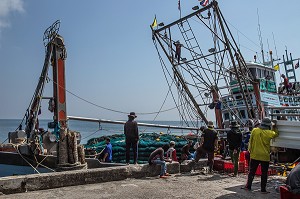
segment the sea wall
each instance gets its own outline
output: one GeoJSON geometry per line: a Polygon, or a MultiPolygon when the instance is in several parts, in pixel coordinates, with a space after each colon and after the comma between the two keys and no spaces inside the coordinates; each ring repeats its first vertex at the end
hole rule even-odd
{"type": "MultiPolygon", "coordinates": [[[[149,165],[145,164],[143,165],[133,165],[102,168],[83,170],[68,171],[51,173],[36,174],[23,176],[16,176],[4,177],[0,178],[0,191],[4,194],[8,194],[22,192],[56,188],[69,186],[73,186],[85,184],[99,183],[103,182],[123,180],[127,178],[138,178],[154,176],[158,176],[160,172],[160,165],[149,165]]],[[[175,163],[167,164],[167,172],[172,174],[180,172],[180,164],[176,162],[175,163]]]]}
{"type": "MultiPolygon", "coordinates": [[[[0,178],[0,191],[4,194],[8,194],[31,191],[56,188],[63,187],[106,182],[113,181],[123,180],[127,178],[138,178],[158,176],[161,169],[160,165],[155,165],[141,164],[139,165],[127,165],[111,167],[82,170],[80,170],[37,174],[20,176],[16,176],[4,177],[0,178]]],[[[197,163],[190,161],[185,161],[182,165],[177,162],[167,163],[167,173],[174,174],[182,172],[188,172],[195,169],[200,169],[206,165],[206,160],[202,160],[197,163]]]]}

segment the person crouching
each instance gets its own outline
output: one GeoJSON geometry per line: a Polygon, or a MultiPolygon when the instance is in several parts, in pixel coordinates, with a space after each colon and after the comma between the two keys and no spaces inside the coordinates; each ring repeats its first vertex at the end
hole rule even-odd
{"type": "Polygon", "coordinates": [[[160,178],[168,178],[166,177],[171,175],[167,173],[167,169],[166,162],[172,162],[172,160],[170,159],[164,158],[164,151],[169,149],[169,145],[164,145],[162,149],[162,147],[160,147],[155,150],[150,154],[149,159],[148,161],[149,165],[161,165],[160,178]]]}

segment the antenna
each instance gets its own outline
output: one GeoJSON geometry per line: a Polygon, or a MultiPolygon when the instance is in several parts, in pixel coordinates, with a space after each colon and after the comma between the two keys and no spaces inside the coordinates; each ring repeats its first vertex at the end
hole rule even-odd
{"type": "Polygon", "coordinates": [[[274,33],[272,31],[273,40],[275,48],[276,55],[276,59],[279,60],[281,59],[278,59],[278,55],[277,48],[275,41],[274,33]]]}
{"type": "Polygon", "coordinates": [[[257,9],[258,23],[258,34],[260,42],[261,51],[262,55],[263,65],[265,62],[264,57],[263,44],[262,39],[260,25],[259,16],[258,7],[257,9]]]}

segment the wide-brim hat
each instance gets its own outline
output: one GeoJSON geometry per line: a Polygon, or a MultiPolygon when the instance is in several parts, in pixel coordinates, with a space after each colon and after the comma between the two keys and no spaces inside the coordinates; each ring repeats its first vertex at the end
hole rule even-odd
{"type": "Polygon", "coordinates": [[[237,121],[233,120],[235,121],[232,121],[230,126],[233,128],[237,128],[240,127],[240,126],[237,121]]]}
{"type": "Polygon", "coordinates": [[[208,121],[208,122],[207,126],[211,128],[215,127],[214,126],[213,122],[212,121],[208,121]]]}
{"type": "Polygon", "coordinates": [[[263,129],[271,129],[274,124],[271,120],[270,118],[263,118],[260,124],[260,128],[263,129]]]}
{"type": "Polygon", "coordinates": [[[136,118],[137,116],[136,117],[135,112],[129,112],[131,113],[127,116],[131,117],[136,118]]]}

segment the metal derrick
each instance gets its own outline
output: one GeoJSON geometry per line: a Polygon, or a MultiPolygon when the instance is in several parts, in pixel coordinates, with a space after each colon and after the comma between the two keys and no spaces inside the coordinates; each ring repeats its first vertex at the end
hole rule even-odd
{"type": "MultiPolygon", "coordinates": [[[[235,79],[246,108],[249,118],[255,118],[253,114],[255,111],[251,101],[248,85],[256,83],[253,78],[226,22],[218,6],[217,1],[213,1],[208,5],[165,26],[156,28],[151,27],[153,34],[153,41],[164,69],[168,71],[169,76],[167,81],[175,82],[180,102],[179,108],[181,119],[191,121],[192,117],[200,119],[207,124],[208,120],[208,110],[207,105],[216,102],[216,104],[221,103],[223,108],[228,109],[231,115],[243,125],[240,113],[237,108],[237,100],[233,96],[233,87],[230,83],[235,79]],[[233,108],[228,106],[228,102],[236,104],[233,108]],[[172,64],[167,66],[166,62],[172,64]]],[[[222,115],[219,107],[214,110],[218,127],[222,128],[222,115]]]]}

